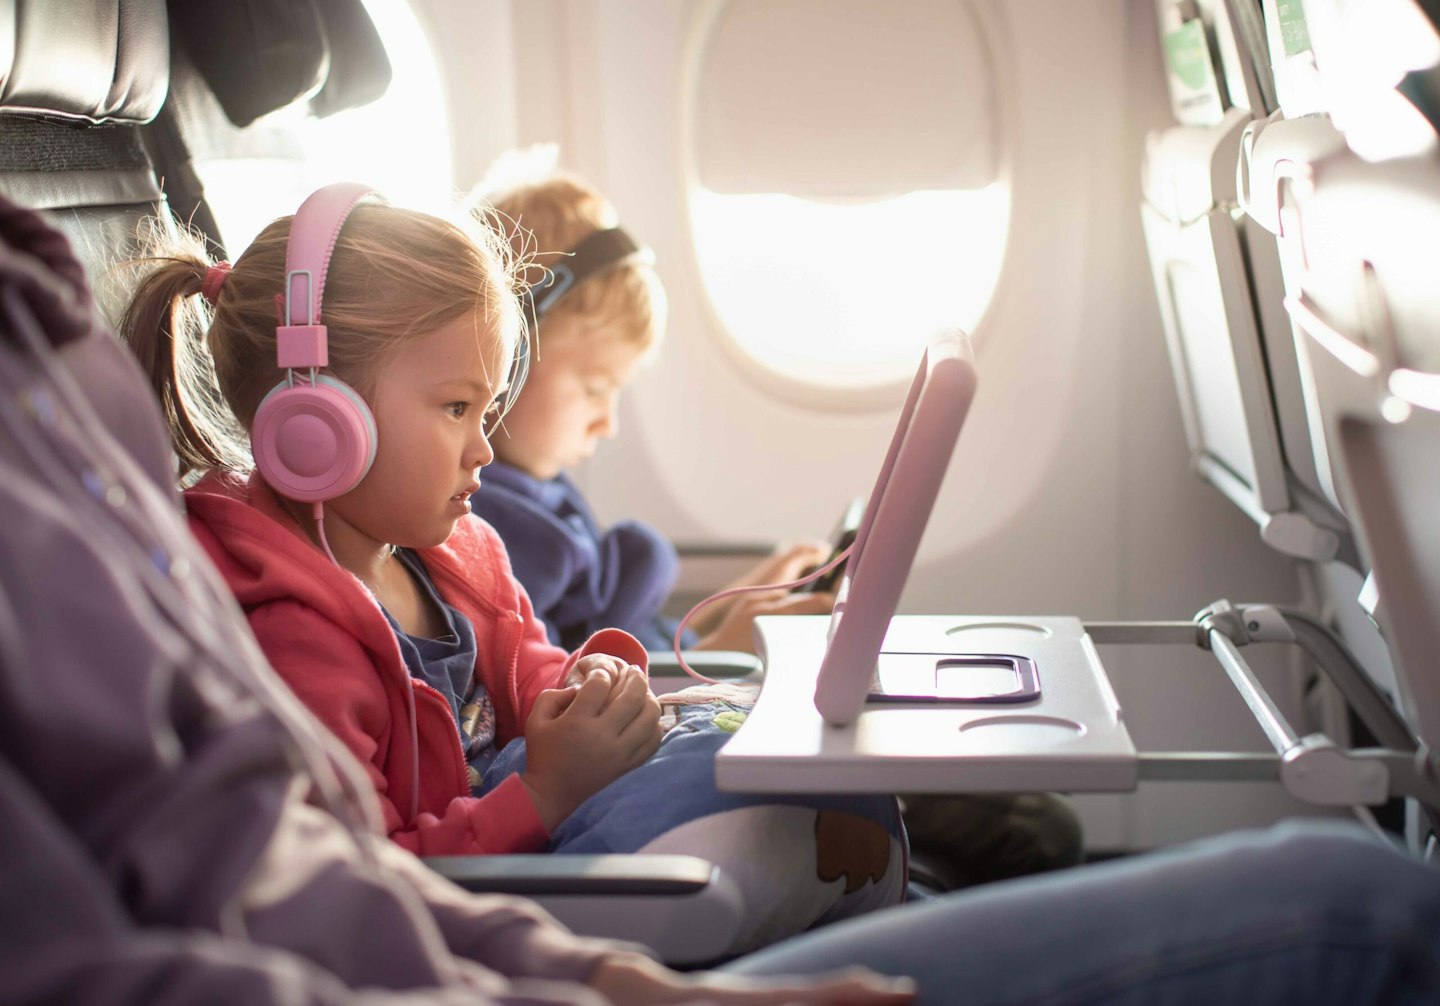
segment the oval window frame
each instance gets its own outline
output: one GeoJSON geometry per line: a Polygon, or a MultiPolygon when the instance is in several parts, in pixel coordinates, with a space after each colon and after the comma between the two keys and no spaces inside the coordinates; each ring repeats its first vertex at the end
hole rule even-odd
{"type": "MultiPolygon", "coordinates": [[[[702,62],[708,38],[727,0],[703,0],[695,7],[680,59],[681,94],[679,103],[678,148],[681,206],[678,211],[687,248],[683,260],[698,291],[699,309],[715,342],[749,384],[777,399],[805,408],[844,413],[870,412],[893,408],[897,394],[902,394],[913,376],[913,363],[908,356],[892,378],[858,386],[808,380],[779,369],[753,354],[731,331],[714,297],[701,262],[691,201],[692,194],[701,189],[696,161],[696,108],[702,62]]],[[[1006,55],[1009,40],[1003,4],[972,0],[956,0],[965,3],[983,34],[983,44],[996,56],[993,61],[997,124],[997,168],[995,185],[1004,187],[1004,226],[995,254],[999,265],[981,311],[969,335],[978,357],[984,354],[985,324],[1005,277],[1014,219],[1013,141],[1017,131],[1015,90],[1006,55]]],[[[917,337],[915,356],[923,349],[924,339],[917,337]]]]}

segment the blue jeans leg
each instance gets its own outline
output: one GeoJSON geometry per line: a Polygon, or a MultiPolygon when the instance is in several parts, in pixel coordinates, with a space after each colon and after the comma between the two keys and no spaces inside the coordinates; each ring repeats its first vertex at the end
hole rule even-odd
{"type": "Polygon", "coordinates": [[[1239,833],[1128,859],[956,892],[927,903],[888,910],[810,933],[740,959],[724,970],[753,974],[811,973],[858,964],[918,980],[923,1004],[1096,1003],[1119,1004],[1302,1004],[1306,1006],[1440,1003],[1440,872],[1397,851],[1355,825],[1314,821],[1283,824],[1263,832],[1239,833]]]}

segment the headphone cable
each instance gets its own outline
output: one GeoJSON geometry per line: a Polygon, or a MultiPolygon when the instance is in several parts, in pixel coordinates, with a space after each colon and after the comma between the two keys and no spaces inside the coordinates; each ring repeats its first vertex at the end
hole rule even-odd
{"type": "Polygon", "coordinates": [[[682,652],[682,637],[687,624],[701,609],[720,599],[744,593],[775,590],[789,591],[818,579],[848,559],[856,547],[852,544],[824,565],[798,579],[784,583],[752,585],[730,588],[713,594],[697,603],[681,618],[673,637],[673,650],[680,667],[691,677],[708,684],[720,684],[724,682],[701,674],[689,665],[682,652]]]}

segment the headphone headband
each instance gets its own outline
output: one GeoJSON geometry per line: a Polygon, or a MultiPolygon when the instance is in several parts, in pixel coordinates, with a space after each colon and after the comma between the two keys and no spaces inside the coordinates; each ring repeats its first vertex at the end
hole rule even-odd
{"type": "Polygon", "coordinates": [[[528,287],[521,298],[532,329],[536,327],[541,317],[571,290],[588,279],[621,266],[633,263],[653,264],[654,256],[650,249],[639,244],[622,228],[616,227],[592,233],[577,244],[562,261],[550,267],[544,278],[528,287]]]}
{"type": "Polygon", "coordinates": [[[372,187],[359,183],[338,183],[321,188],[306,199],[294,215],[287,244],[283,324],[279,340],[279,365],[283,368],[326,366],[325,328],[320,322],[324,289],[329,262],[342,227],[353,209],[363,198],[374,193],[372,187]],[[304,278],[303,295],[296,294],[297,280],[304,278]],[[306,338],[298,338],[300,331],[311,330],[306,338]],[[301,343],[287,347],[287,342],[301,343]]]}

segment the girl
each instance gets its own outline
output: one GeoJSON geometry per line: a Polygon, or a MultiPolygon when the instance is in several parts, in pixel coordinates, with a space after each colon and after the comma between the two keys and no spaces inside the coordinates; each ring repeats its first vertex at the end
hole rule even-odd
{"type": "Polygon", "coordinates": [[[294,216],[269,226],[231,268],[185,252],[162,257],[140,283],[121,330],[147,368],[172,423],[190,525],[235,594],[271,663],[298,696],[368,768],[391,839],[424,857],[534,851],[686,853],[717,863],[739,890],[745,910],[728,950],[748,950],[818,924],[896,903],[904,895],[905,839],[893,797],[843,794],[765,798],[716,791],[712,758],[749,707],[728,694],[687,694],[684,709],[664,718],[648,687],[646,649],[623,630],[601,629],[570,654],[549,642],[494,530],[468,511],[482,468],[494,458],[489,439],[524,378],[524,334],[505,249],[433,217],[364,201],[365,186],[320,189],[294,216]],[[236,427],[248,433],[258,473],[245,475],[246,445],[236,427]]]}
{"type": "MultiPolygon", "coordinates": [[[[122,333],[147,368],[171,424],[191,527],[224,574],[272,665],[302,700],[368,767],[392,840],[421,855],[534,851],[582,800],[646,759],[659,746],[658,705],[646,686],[644,649],[623,631],[600,632],[571,655],[549,644],[493,530],[466,515],[480,469],[492,459],[489,433],[520,384],[523,341],[503,249],[435,217],[356,199],[365,188],[330,187],[300,210],[314,234],[284,218],[268,226],[234,265],[209,265],[202,254],[181,252],[154,259],[122,321],[122,333]],[[252,431],[265,398],[286,373],[277,368],[277,338],[313,338],[317,325],[277,328],[276,316],[298,248],[316,237],[328,255],[292,281],[283,310],[288,321],[325,322],[317,364],[349,386],[373,416],[369,472],[341,495],[312,504],[280,493],[246,467],[247,447],[239,430],[252,431]],[[503,746],[524,735],[528,765],[479,795],[486,769],[503,746]]],[[[305,467],[307,421],[332,440],[336,430],[310,417],[291,421],[271,458],[281,482],[285,463],[305,467]]],[[[294,380],[304,395],[314,369],[294,380]]]]}

